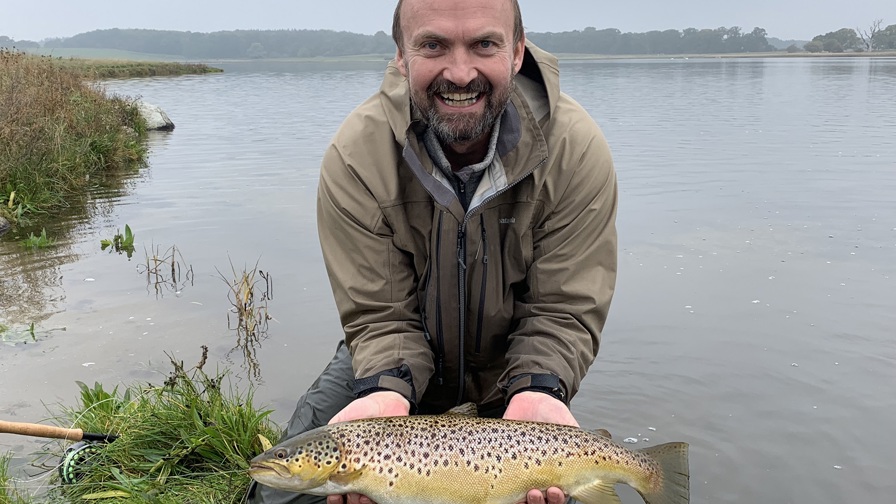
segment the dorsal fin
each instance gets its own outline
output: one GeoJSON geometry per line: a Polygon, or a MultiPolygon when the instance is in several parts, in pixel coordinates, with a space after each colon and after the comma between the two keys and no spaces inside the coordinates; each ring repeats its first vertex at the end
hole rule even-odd
{"type": "Polygon", "coordinates": [[[609,431],[605,429],[601,428],[599,428],[592,431],[593,433],[603,437],[607,439],[612,439],[612,437],[609,431]]]}
{"type": "Polygon", "coordinates": [[[467,416],[478,417],[478,409],[475,403],[469,402],[453,407],[444,414],[466,415],[467,416]]]}

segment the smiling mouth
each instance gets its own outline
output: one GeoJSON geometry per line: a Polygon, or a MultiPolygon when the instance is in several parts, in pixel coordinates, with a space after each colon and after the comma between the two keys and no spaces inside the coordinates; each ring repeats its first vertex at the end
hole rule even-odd
{"type": "Polygon", "coordinates": [[[447,93],[445,94],[439,94],[439,96],[443,102],[450,106],[457,107],[464,107],[472,105],[478,102],[483,94],[479,93],[447,93]]]}

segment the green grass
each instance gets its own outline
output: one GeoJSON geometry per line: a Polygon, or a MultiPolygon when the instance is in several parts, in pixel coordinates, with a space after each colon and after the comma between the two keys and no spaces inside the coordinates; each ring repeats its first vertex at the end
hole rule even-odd
{"type": "Polygon", "coordinates": [[[12,454],[10,453],[0,454],[0,504],[28,504],[33,502],[17,490],[15,484],[8,474],[9,464],[12,454]]]}
{"type": "MultiPolygon", "coordinates": [[[[281,432],[267,419],[270,412],[256,409],[252,404],[252,392],[241,393],[226,385],[228,374],[224,372],[208,375],[202,369],[205,359],[204,353],[200,364],[190,369],[172,359],[174,369],[162,384],[134,385],[121,391],[116,387],[110,390],[98,383],[91,387],[80,383],[81,397],[77,407],[64,409],[56,422],[67,427],[73,426],[92,433],[109,433],[119,435],[114,441],[100,445],[88,464],[77,466],[81,475],[74,484],[58,484],[50,489],[47,502],[99,502],[111,504],[138,503],[168,504],[193,503],[238,504],[249,488],[248,461],[263,450],[263,439],[278,439],[281,432]]],[[[62,456],[63,445],[55,455],[58,461],[62,456]]]]}

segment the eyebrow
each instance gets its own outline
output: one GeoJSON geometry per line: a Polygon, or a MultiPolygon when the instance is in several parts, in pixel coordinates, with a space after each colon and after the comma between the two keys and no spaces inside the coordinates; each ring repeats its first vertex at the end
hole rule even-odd
{"type": "MultiPolygon", "coordinates": [[[[434,41],[442,43],[448,42],[449,38],[436,32],[430,31],[422,31],[413,38],[414,43],[419,43],[423,41],[434,41]]],[[[503,43],[505,42],[503,34],[498,31],[487,31],[470,38],[475,41],[488,40],[493,40],[499,43],[503,43]]]]}

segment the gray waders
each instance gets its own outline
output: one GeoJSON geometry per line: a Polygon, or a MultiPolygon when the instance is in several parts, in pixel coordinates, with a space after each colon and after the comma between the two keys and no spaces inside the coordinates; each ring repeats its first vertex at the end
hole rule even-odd
{"type": "MultiPolygon", "coordinates": [[[[280,442],[312,429],[326,425],[331,418],[357,397],[353,394],[354,376],[350,353],[344,342],[340,341],[335,355],[319,377],[299,400],[285,432],[280,442]]],[[[327,497],[302,494],[274,489],[257,483],[253,481],[246,500],[247,504],[324,504],[327,497]]]]}

